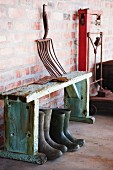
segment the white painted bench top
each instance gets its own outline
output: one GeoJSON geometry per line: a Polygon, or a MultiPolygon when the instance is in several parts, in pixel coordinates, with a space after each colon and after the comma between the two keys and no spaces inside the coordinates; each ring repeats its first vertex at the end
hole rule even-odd
{"type": "Polygon", "coordinates": [[[79,71],[76,71],[69,73],[62,75],[66,77],[67,77],[68,81],[66,82],[50,82],[43,85],[36,84],[32,84],[25,86],[24,86],[17,88],[14,89],[6,92],[4,92],[0,95],[5,96],[19,96],[19,97],[21,96],[26,98],[26,102],[28,103],[32,101],[40,98],[55,91],[59,90],[68,86],[76,83],[81,81],[85,79],[90,79],[88,78],[92,76],[92,73],[90,72],[79,71]]]}

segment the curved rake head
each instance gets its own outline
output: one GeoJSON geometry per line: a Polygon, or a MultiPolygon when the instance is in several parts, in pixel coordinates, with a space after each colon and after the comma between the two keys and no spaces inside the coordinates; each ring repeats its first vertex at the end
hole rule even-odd
{"type": "Polygon", "coordinates": [[[57,76],[62,76],[62,74],[66,74],[65,70],[63,68],[57,58],[54,50],[52,39],[48,38],[50,39],[43,39],[35,41],[37,42],[37,48],[39,56],[44,65],[50,74],[52,76],[59,77],[57,76]]]}

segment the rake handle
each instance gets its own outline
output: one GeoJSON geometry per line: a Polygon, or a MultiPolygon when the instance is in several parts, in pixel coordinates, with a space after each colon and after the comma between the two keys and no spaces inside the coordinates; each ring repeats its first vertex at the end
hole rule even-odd
{"type": "Polygon", "coordinates": [[[43,18],[44,30],[44,34],[43,39],[47,39],[46,38],[48,34],[49,27],[48,26],[48,19],[47,14],[45,9],[45,5],[46,6],[48,5],[43,4],[43,18]]]}

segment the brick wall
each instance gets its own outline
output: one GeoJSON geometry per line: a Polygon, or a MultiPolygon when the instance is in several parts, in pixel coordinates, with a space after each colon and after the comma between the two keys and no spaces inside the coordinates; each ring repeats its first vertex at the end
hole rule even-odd
{"type": "MultiPolygon", "coordinates": [[[[113,23],[112,17],[113,13],[113,0],[64,0],[55,0],[57,1],[49,0],[0,0],[0,92],[14,88],[20,86],[25,85],[31,82],[35,79],[38,79],[48,74],[48,73],[41,62],[37,53],[37,50],[35,40],[42,38],[43,34],[42,15],[42,6],[44,3],[48,5],[47,9],[49,21],[49,33],[48,37],[51,37],[53,40],[55,50],[59,60],[64,68],[68,72],[73,71],[77,69],[78,28],[78,20],[77,13],[78,9],[83,8],[89,8],[93,10],[103,10],[103,15],[102,30],[104,33],[103,54],[104,60],[113,59],[113,49],[112,45],[113,39],[113,29],[112,31],[113,23]]],[[[63,91],[59,91],[49,95],[44,97],[45,98],[40,99],[41,106],[56,107],[63,107],[63,91]]],[[[3,117],[3,101],[0,101],[0,129],[2,129],[3,117]]],[[[0,140],[1,142],[1,135],[0,140]]]]}

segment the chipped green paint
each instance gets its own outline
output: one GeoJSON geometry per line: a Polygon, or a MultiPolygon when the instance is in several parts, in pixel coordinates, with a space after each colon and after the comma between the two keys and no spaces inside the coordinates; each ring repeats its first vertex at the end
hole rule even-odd
{"type": "Polygon", "coordinates": [[[24,103],[19,100],[16,101],[12,100],[7,100],[6,98],[5,103],[5,133],[6,137],[5,142],[5,148],[9,151],[28,154],[33,154],[33,122],[34,110],[34,106],[33,102],[28,104],[24,103]]]}
{"type": "Polygon", "coordinates": [[[6,151],[0,150],[0,157],[11,159],[20,160],[20,161],[24,161],[32,163],[36,163],[36,164],[40,165],[44,164],[47,160],[47,158],[45,154],[39,153],[36,155],[25,155],[27,154],[14,153],[6,151]]]}
{"type": "Polygon", "coordinates": [[[4,103],[5,119],[5,147],[6,151],[0,150],[0,157],[8,158],[11,159],[15,159],[33,163],[42,164],[46,162],[47,160],[47,158],[45,154],[38,153],[38,108],[38,101],[35,101],[28,103],[23,102],[18,99],[19,100],[13,100],[7,98],[7,96],[4,103]]]}
{"type": "Polygon", "coordinates": [[[71,113],[70,120],[83,122],[86,123],[92,123],[90,124],[94,123],[95,120],[94,117],[89,116],[89,93],[87,92],[88,86],[87,88],[88,84],[87,80],[82,80],[84,81],[81,81],[75,84],[69,86],[65,88],[65,100],[64,98],[65,103],[65,107],[70,109],[71,111],[71,113]]]}

